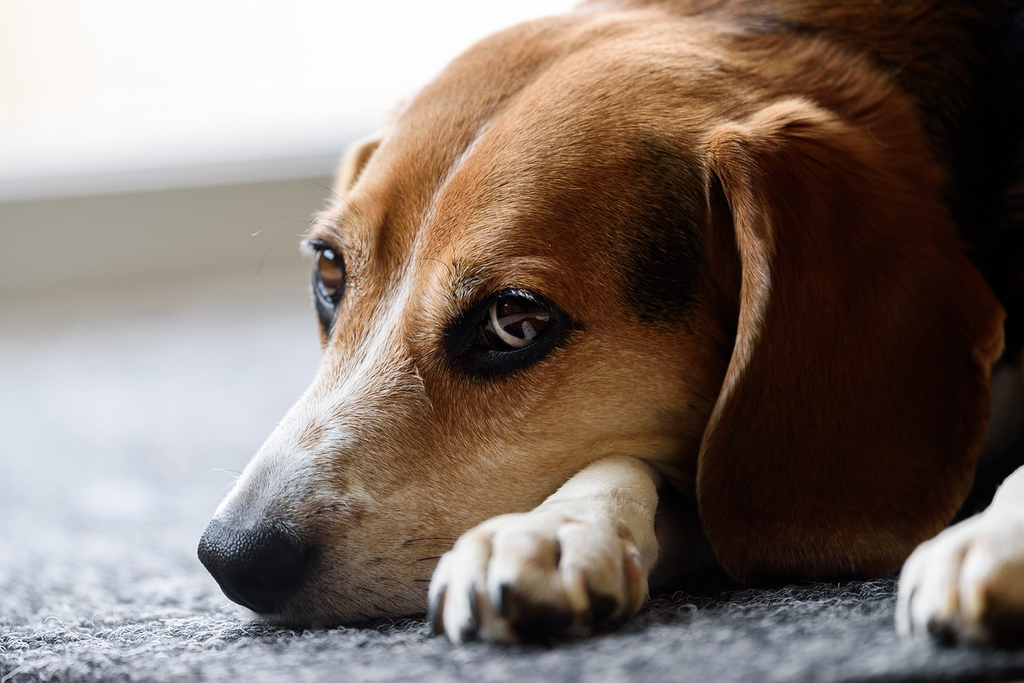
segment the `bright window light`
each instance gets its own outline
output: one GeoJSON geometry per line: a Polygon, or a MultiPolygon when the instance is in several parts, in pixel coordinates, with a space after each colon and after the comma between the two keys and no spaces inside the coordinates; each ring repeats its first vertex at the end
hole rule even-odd
{"type": "Polygon", "coordinates": [[[347,141],[373,130],[396,104],[413,93],[458,53],[486,34],[525,19],[565,11],[576,3],[565,0],[451,0],[438,2],[315,0],[263,3],[240,0],[3,0],[0,4],[0,200],[327,174],[347,141]]]}

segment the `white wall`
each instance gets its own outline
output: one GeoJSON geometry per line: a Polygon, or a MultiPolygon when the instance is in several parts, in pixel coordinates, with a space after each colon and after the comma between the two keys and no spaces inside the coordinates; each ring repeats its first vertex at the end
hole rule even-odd
{"type": "MultiPolygon", "coordinates": [[[[419,88],[452,57],[484,34],[526,18],[559,12],[574,4],[566,0],[471,0],[407,1],[291,0],[273,3],[244,0],[0,0],[0,299],[22,296],[40,288],[55,289],[229,267],[256,268],[279,221],[300,221],[319,208],[327,190],[298,180],[326,183],[338,156],[349,141],[372,130],[396,104],[419,88]],[[262,238],[248,236],[268,227],[262,238]]],[[[294,265],[295,230],[284,236],[269,256],[294,265]]]]}
{"type": "Polygon", "coordinates": [[[245,0],[2,0],[0,8],[0,200],[154,188],[196,182],[226,182],[326,174],[331,161],[347,141],[374,128],[398,102],[415,91],[455,55],[483,35],[528,17],[557,12],[571,5],[565,0],[519,0],[513,1],[290,0],[270,3],[245,0]]]}

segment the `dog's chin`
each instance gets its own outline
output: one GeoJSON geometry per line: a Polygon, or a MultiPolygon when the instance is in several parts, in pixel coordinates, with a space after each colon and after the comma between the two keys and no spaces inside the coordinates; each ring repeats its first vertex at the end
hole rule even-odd
{"type": "Polygon", "coordinates": [[[375,615],[338,613],[327,611],[315,614],[298,610],[283,610],[272,613],[260,613],[244,608],[253,619],[269,627],[296,630],[322,630],[340,627],[351,627],[355,628],[372,627],[383,621],[392,622],[397,619],[414,619],[423,617],[423,610],[411,610],[407,612],[381,613],[375,615]]]}
{"type": "Polygon", "coordinates": [[[315,630],[339,627],[356,627],[371,626],[380,621],[420,617],[424,614],[426,599],[425,595],[414,603],[410,600],[400,604],[390,596],[375,595],[372,591],[363,591],[362,599],[332,594],[328,591],[321,591],[313,586],[285,600],[271,612],[257,612],[247,607],[242,608],[257,621],[269,626],[300,630],[315,630]],[[373,602],[375,597],[379,600],[383,598],[387,599],[387,609],[373,602]]]}
{"type": "Polygon", "coordinates": [[[343,619],[337,618],[322,619],[314,618],[308,615],[304,616],[286,613],[271,613],[267,614],[255,612],[246,608],[246,612],[256,621],[268,627],[301,631],[306,630],[323,630],[343,626],[351,626],[355,625],[343,619]]]}
{"type": "Polygon", "coordinates": [[[262,613],[254,611],[248,608],[243,609],[255,620],[267,626],[278,628],[300,630],[320,630],[345,625],[344,620],[338,617],[326,619],[299,610],[291,609],[283,609],[269,613],[262,613]]]}
{"type": "Polygon", "coordinates": [[[262,614],[246,609],[254,620],[268,627],[300,631],[310,630],[314,631],[325,630],[342,627],[351,628],[373,628],[384,622],[392,624],[397,620],[409,620],[422,619],[424,615],[423,610],[400,613],[380,614],[376,616],[346,617],[334,615],[318,617],[310,615],[297,615],[285,613],[262,614]]]}

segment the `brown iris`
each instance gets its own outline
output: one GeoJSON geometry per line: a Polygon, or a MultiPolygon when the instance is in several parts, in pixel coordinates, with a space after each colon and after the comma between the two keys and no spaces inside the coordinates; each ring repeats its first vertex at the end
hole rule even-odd
{"type": "Polygon", "coordinates": [[[531,345],[543,332],[551,320],[551,313],[546,307],[529,297],[510,295],[499,298],[490,305],[482,332],[486,346],[496,350],[518,350],[531,345]]]}
{"type": "Polygon", "coordinates": [[[339,300],[344,283],[344,268],[342,260],[333,249],[326,248],[317,252],[316,261],[317,284],[323,297],[335,303],[339,300]]]}

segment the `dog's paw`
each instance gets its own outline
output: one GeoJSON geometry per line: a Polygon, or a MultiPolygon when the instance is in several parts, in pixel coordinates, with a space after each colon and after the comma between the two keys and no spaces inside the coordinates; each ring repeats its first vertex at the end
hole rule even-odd
{"type": "Polygon", "coordinates": [[[499,641],[536,640],[559,636],[584,635],[601,626],[611,626],[635,615],[647,597],[647,578],[638,549],[624,526],[605,519],[572,516],[544,510],[495,517],[464,534],[438,564],[429,590],[429,617],[437,631],[456,643],[476,638],[499,641]]]}
{"type": "Polygon", "coordinates": [[[900,579],[897,607],[897,627],[902,634],[941,642],[960,641],[986,645],[1017,646],[1024,644],[1024,515],[993,514],[992,510],[959,523],[917,548],[905,564],[900,579]]]}

